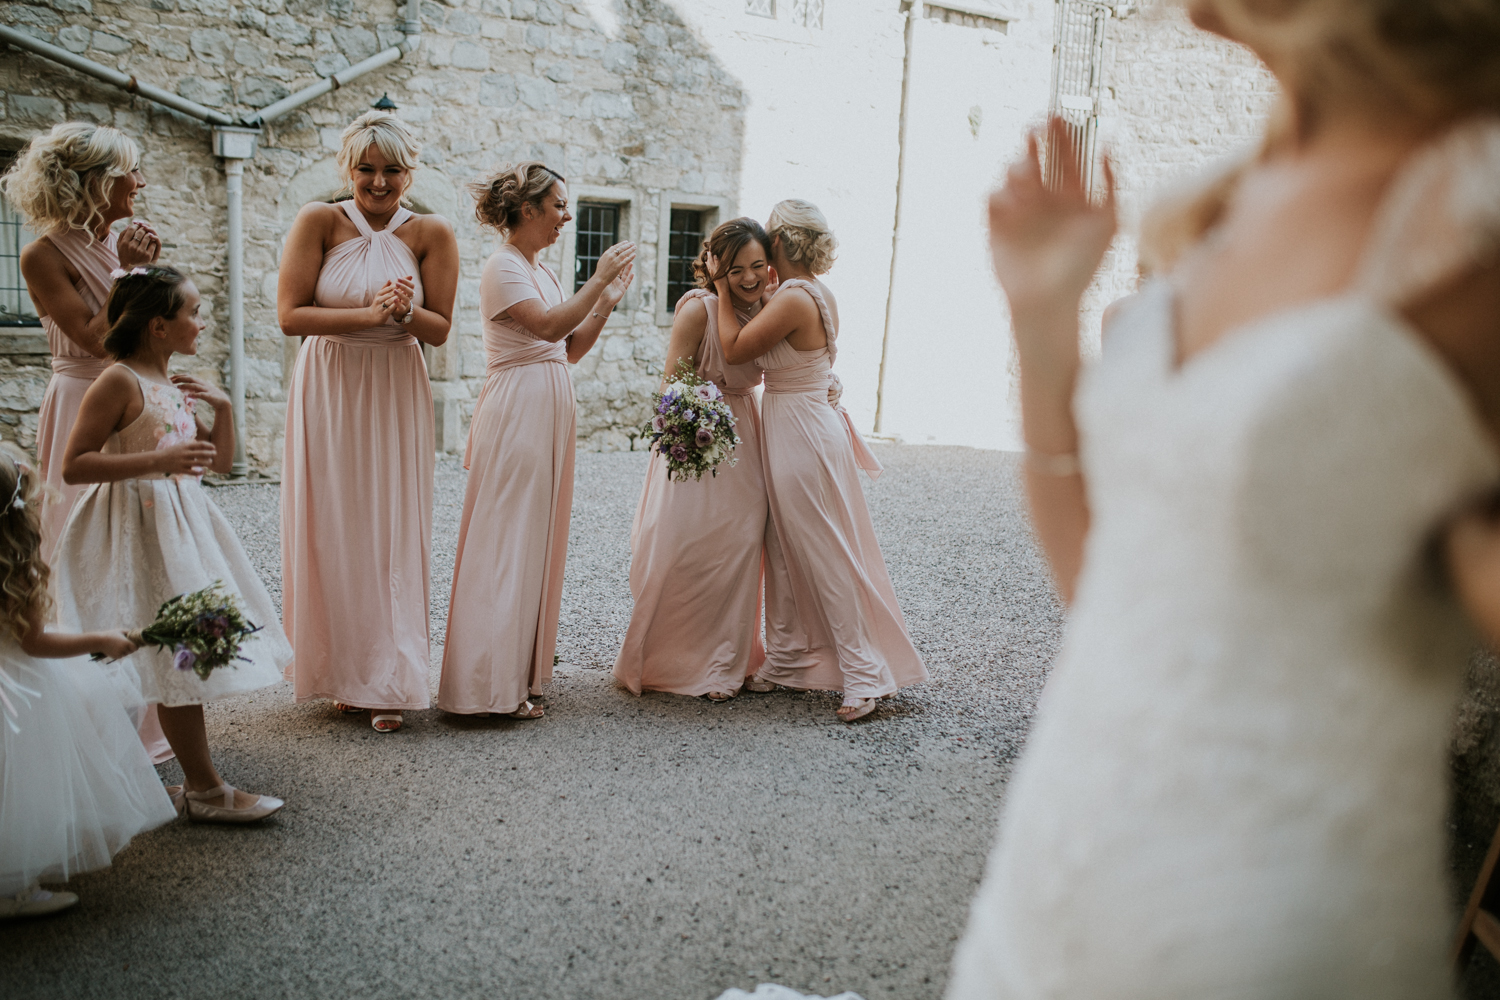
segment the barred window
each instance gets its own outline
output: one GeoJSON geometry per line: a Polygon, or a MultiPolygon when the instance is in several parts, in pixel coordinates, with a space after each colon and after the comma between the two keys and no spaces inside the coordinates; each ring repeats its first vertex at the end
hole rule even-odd
{"type": "MultiPolygon", "coordinates": [[[[1097,196],[1099,181],[1096,152],[1099,106],[1102,89],[1107,24],[1112,12],[1109,6],[1096,0],[1061,0],[1056,9],[1050,114],[1062,117],[1073,144],[1076,164],[1090,195],[1097,196]]],[[[1061,164],[1050,141],[1046,153],[1048,182],[1056,184],[1060,175],[1061,164]]]]}
{"type": "Polygon", "coordinates": [[[669,234],[667,304],[668,310],[674,309],[684,294],[696,286],[692,267],[692,263],[700,254],[705,238],[703,227],[703,210],[672,207],[671,212],[669,234]]]}
{"type": "Polygon", "coordinates": [[[793,23],[812,28],[822,28],[825,0],[792,0],[792,14],[791,18],[793,23]]]}
{"type": "Polygon", "coordinates": [[[575,293],[594,275],[601,254],[619,241],[621,207],[617,204],[584,201],[579,203],[577,212],[575,254],[575,293]]]}
{"type": "MultiPolygon", "coordinates": [[[[25,228],[22,219],[0,193],[0,326],[40,326],[39,321],[21,275],[19,263],[21,249],[37,237],[25,228]]],[[[8,169],[14,157],[10,155],[0,155],[0,174],[8,169]]]]}
{"type": "Polygon", "coordinates": [[[745,13],[768,18],[776,19],[776,0],[745,0],[745,13]]]}

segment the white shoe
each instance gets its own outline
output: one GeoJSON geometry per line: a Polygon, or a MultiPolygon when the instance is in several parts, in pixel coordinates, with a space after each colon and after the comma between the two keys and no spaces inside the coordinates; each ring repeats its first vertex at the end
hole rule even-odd
{"type": "Polygon", "coordinates": [[[265,818],[280,810],[285,804],[283,800],[271,796],[259,795],[254,803],[244,808],[234,808],[235,789],[226,783],[217,788],[202,792],[185,792],[186,815],[194,822],[237,824],[254,822],[265,818]],[[213,803],[217,799],[221,804],[213,803]]]}
{"type": "Polygon", "coordinates": [[[14,896],[0,898],[0,918],[32,917],[52,914],[69,908],[77,904],[79,898],[74,892],[51,892],[35,886],[14,896]]]}

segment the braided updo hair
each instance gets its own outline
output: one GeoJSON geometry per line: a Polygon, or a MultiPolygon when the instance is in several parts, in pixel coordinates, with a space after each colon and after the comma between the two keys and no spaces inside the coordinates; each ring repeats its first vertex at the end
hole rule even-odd
{"type": "Polygon", "coordinates": [[[471,183],[468,187],[476,202],[475,217],[481,224],[506,235],[522,222],[522,206],[528,203],[538,208],[557,183],[566,183],[566,179],[560,174],[538,161],[524,161],[514,165],[505,165],[488,178],[471,183]]]}
{"type": "Polygon", "coordinates": [[[835,262],[838,243],[821,211],[812,203],[798,199],[786,199],[774,206],[765,230],[773,240],[779,238],[788,261],[800,263],[815,275],[827,273],[835,262]]]}
{"type": "Polygon", "coordinates": [[[705,242],[703,249],[692,262],[692,268],[697,288],[712,288],[715,281],[726,276],[738,255],[748,243],[757,242],[769,257],[770,240],[765,230],[756,220],[746,217],[741,217],[724,222],[715,228],[705,242]],[[710,252],[719,259],[719,273],[709,274],[707,262],[710,252]]]}
{"type": "Polygon", "coordinates": [[[131,357],[139,350],[150,321],[156,318],[174,319],[186,302],[187,276],[169,266],[152,265],[133,269],[117,278],[112,286],[105,304],[106,316],[110,325],[102,343],[106,352],[117,360],[131,357]]]}
{"type": "Polygon", "coordinates": [[[41,482],[36,472],[6,452],[0,459],[0,504],[6,505],[0,511],[0,623],[18,639],[29,633],[32,615],[39,611],[44,620],[51,606],[48,586],[50,570],[41,557],[41,530],[39,512],[41,496],[41,482]]]}

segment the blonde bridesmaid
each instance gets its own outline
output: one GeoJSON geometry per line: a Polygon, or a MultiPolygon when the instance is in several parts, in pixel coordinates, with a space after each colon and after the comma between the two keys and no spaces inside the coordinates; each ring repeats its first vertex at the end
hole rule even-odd
{"type": "Polygon", "coordinates": [[[522,162],[472,186],[478,222],[503,234],[506,242],[485,264],[479,290],[488,373],[470,427],[465,463],[469,471],[458,544],[438,700],[440,709],[457,714],[504,714],[526,719],[542,717],[543,710],[530,702],[551,678],[568,537],[575,450],[575,401],[568,366],[588,353],[633,278],[634,244],[620,243],[603,252],[593,276],[569,298],[555,274],[536,259],[541,251],[555,243],[570,217],[565,178],[539,162],[522,162]]]}
{"type": "MultiPolygon", "coordinates": [[[[48,340],[52,372],[38,415],[36,453],[44,488],[41,500],[41,558],[49,563],[73,505],[84,484],[70,485],[62,477],[63,455],[85,392],[109,364],[102,342],[109,325],[104,310],[114,271],[153,263],[162,247],[152,226],[136,220],[117,233],[110,231],[115,222],[132,217],[138,192],[145,186],[138,144],[116,129],[83,122],[65,122],[32,140],[19,156],[3,182],[6,197],[32,231],[45,234],[22,249],[19,262],[23,278],[48,340]]],[[[173,758],[153,704],[143,712],[140,737],[155,764],[173,758]]]]}
{"type": "Polygon", "coordinates": [[[759,314],[743,325],[730,304],[726,280],[719,280],[719,335],[727,363],[755,362],[765,372],[762,408],[764,466],[772,525],[767,534],[767,662],[747,686],[762,691],[777,685],[795,688],[843,690],[838,717],[846,723],[870,714],[879,698],[928,677],[904,625],[857,475],[857,467],[877,476],[881,467],[853,427],[847,412],[828,403],[838,328],[836,300],[817,276],[831,268],[836,243],[820,211],[808,202],[787,199],[776,206],[766,227],[771,239],[772,263],[781,279],[779,290],[759,314]]]}
{"type": "Polygon", "coordinates": [[[298,702],[327,697],[345,712],[369,711],[374,729],[391,733],[402,726],[402,711],[429,707],[429,571],[435,446],[432,401],[421,344],[443,345],[449,334],[459,263],[456,241],[449,223],[439,216],[416,214],[401,204],[417,167],[419,148],[407,125],[386,111],[362,114],[344,131],[338,161],[353,194],[351,201],[304,205],[289,233],[280,266],[277,313],[284,334],[303,338],[289,392],[282,488],[283,619],[295,653],[291,672],[298,702]]]}
{"type": "Polygon", "coordinates": [[[765,656],[760,637],[762,552],[768,509],[761,458],[760,406],[751,390],[762,381],[760,369],[754,364],[726,364],[718,335],[719,297],[706,289],[721,278],[737,313],[746,321],[758,311],[775,275],[769,264],[769,240],[758,221],[741,217],[715,228],[694,268],[700,288],[687,292],[677,304],[664,370],[669,377],[684,359],[719,387],[737,420],[736,465],[721,465],[716,476],[682,482],[670,481],[664,458],[652,455],[632,532],[630,583],[635,608],[613,671],[617,681],[633,693],[649,690],[727,701],[739,692],[747,676],[760,668],[765,656]],[[708,269],[709,253],[721,264],[717,271],[708,269]]]}

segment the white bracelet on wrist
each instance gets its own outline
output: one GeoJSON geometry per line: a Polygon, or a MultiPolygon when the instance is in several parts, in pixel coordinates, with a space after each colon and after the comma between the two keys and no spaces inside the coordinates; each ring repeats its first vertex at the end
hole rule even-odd
{"type": "Polygon", "coordinates": [[[1080,476],[1083,469],[1077,453],[1052,454],[1035,451],[1028,448],[1025,452],[1025,462],[1034,471],[1041,474],[1058,477],[1080,476]]]}

